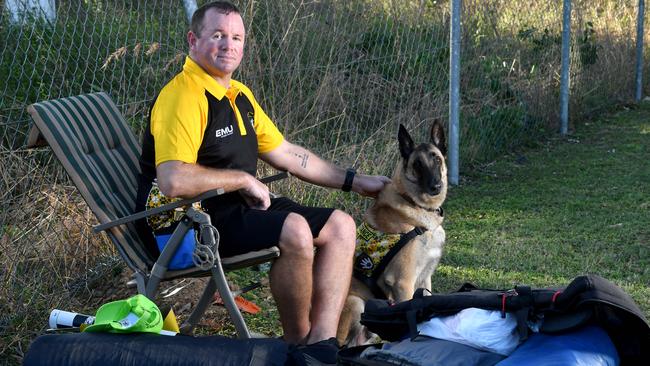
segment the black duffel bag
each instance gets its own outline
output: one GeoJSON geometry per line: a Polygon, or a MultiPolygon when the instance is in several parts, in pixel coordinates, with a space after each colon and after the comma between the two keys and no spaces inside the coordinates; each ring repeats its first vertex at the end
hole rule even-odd
{"type": "Polygon", "coordinates": [[[508,311],[516,316],[520,336],[525,339],[529,331],[529,323],[541,324],[539,331],[545,333],[559,333],[572,330],[587,324],[597,324],[606,330],[614,343],[623,364],[642,364],[650,358],[650,327],[643,313],[629,295],[613,283],[597,275],[591,274],[575,278],[567,287],[532,289],[528,286],[519,286],[505,290],[481,289],[466,283],[456,292],[445,294],[435,294],[425,295],[424,289],[418,289],[411,300],[396,304],[392,304],[386,300],[372,299],[366,302],[365,309],[361,316],[361,323],[385,340],[394,341],[408,336],[413,337],[417,335],[417,324],[437,316],[451,315],[470,307],[501,311],[505,315],[508,311]]]}

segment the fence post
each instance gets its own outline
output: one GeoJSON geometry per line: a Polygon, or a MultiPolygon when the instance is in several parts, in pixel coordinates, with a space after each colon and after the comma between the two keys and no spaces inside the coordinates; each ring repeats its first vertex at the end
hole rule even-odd
{"type": "Polygon", "coordinates": [[[196,0],[183,0],[183,3],[186,14],[188,21],[188,23],[191,23],[191,19],[193,14],[197,9],[197,5],[196,0]]]}
{"type": "Polygon", "coordinates": [[[642,80],[644,60],[643,53],[644,31],[644,0],[639,0],[638,5],[637,21],[636,54],[636,86],[635,99],[638,103],[642,98],[642,80]]]}
{"type": "Polygon", "coordinates": [[[568,124],[569,114],[568,110],[569,106],[569,72],[570,52],[571,4],[571,0],[563,0],[563,22],[562,39],[561,62],[561,74],[560,97],[560,114],[561,124],[560,133],[565,136],[568,132],[568,124]]]}
{"type": "Polygon", "coordinates": [[[459,81],[460,77],[460,50],[461,46],[460,41],[460,22],[461,0],[452,0],[450,4],[451,8],[450,45],[450,67],[449,71],[450,75],[449,94],[449,134],[448,177],[450,185],[459,185],[459,91],[460,85],[459,81]]]}

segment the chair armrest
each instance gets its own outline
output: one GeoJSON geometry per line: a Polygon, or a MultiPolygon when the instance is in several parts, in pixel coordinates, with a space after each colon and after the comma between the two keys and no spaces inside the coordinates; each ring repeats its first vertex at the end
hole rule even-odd
{"type": "Polygon", "coordinates": [[[259,179],[262,183],[266,184],[271,183],[275,181],[287,178],[291,176],[291,173],[290,173],[286,171],[281,171],[281,172],[274,175],[269,176],[259,179]]]}
{"type": "MultiPolygon", "coordinates": [[[[92,228],[95,234],[110,228],[131,222],[177,208],[210,198],[224,193],[224,189],[218,188],[220,189],[211,190],[197,196],[163,205],[155,208],[139,212],[102,224],[97,225],[92,228]]],[[[261,182],[266,184],[289,177],[290,173],[284,171],[274,175],[265,177],[260,179],[261,182]]]]}
{"type": "Polygon", "coordinates": [[[175,209],[182,206],[189,205],[195,202],[204,200],[224,193],[224,189],[218,188],[220,189],[211,190],[197,196],[163,205],[155,208],[135,213],[115,220],[110,222],[94,226],[92,230],[96,233],[106,230],[113,227],[121,225],[154,215],[159,214],[166,211],[175,209]]]}

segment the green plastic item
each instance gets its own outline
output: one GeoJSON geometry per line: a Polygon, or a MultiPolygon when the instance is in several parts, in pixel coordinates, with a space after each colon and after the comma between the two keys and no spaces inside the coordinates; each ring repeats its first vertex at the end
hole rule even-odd
{"type": "Polygon", "coordinates": [[[163,326],[163,320],[162,315],[158,307],[144,295],[139,294],[127,299],[115,301],[102,305],[97,311],[94,324],[90,325],[82,331],[86,332],[137,333],[135,332],[160,333],[163,326]]]}

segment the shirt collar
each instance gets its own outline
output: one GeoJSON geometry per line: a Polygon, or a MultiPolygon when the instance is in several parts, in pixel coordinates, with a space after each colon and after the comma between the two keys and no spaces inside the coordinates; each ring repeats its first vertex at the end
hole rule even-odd
{"type": "Polygon", "coordinates": [[[227,95],[229,99],[234,99],[240,92],[239,84],[236,80],[231,80],[231,86],[227,89],[220,84],[208,74],[193,60],[187,55],[183,69],[183,71],[199,85],[203,87],[211,94],[220,100],[227,95]]]}

